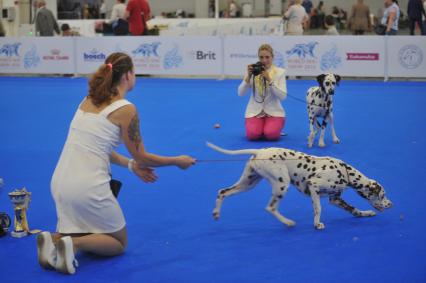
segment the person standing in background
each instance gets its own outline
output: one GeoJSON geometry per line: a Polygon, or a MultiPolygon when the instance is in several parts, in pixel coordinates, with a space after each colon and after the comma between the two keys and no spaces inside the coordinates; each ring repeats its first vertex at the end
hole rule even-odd
{"type": "Polygon", "coordinates": [[[100,17],[101,19],[105,19],[106,17],[106,5],[104,0],[101,0],[101,4],[99,9],[100,17]]]}
{"type": "Polygon", "coordinates": [[[398,31],[398,24],[400,16],[400,9],[398,5],[396,0],[385,0],[384,3],[386,8],[385,8],[382,20],[381,19],[381,24],[385,25],[386,27],[386,35],[396,35],[398,31]]]}
{"type": "Polygon", "coordinates": [[[5,32],[1,19],[0,20],[0,37],[4,37],[5,36],[5,32]]]}
{"type": "Polygon", "coordinates": [[[36,35],[39,36],[54,36],[54,32],[55,32],[60,35],[60,30],[57,22],[52,12],[47,7],[46,9],[46,4],[45,0],[38,0],[37,5],[39,9],[37,13],[35,21],[36,35]]]}
{"type": "Polygon", "coordinates": [[[147,21],[151,19],[151,15],[149,3],[145,0],[130,0],[127,5],[125,17],[128,21],[129,25],[129,32],[135,36],[142,35],[146,34],[147,30],[147,21]]]}
{"type": "Polygon", "coordinates": [[[294,5],[290,6],[289,8],[284,15],[284,20],[287,20],[287,24],[286,35],[303,35],[304,30],[304,26],[306,26],[309,18],[306,12],[304,7],[300,4],[302,0],[296,0],[294,5]]]}
{"type": "Polygon", "coordinates": [[[409,22],[410,35],[415,35],[415,28],[417,23],[419,27],[422,35],[425,35],[425,32],[424,27],[422,21],[422,16],[426,16],[426,13],[423,5],[422,0],[409,0],[407,8],[407,11],[409,22]]]}
{"type": "Polygon", "coordinates": [[[350,24],[350,28],[352,31],[354,35],[363,35],[366,31],[370,31],[371,29],[370,16],[370,11],[368,6],[364,4],[364,0],[358,0],[357,3],[352,8],[351,14],[349,22],[350,24]]]}

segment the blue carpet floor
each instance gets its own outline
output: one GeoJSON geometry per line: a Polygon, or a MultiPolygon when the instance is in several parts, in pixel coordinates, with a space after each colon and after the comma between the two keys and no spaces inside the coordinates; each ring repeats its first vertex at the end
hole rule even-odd
{"type": "MultiPolygon", "coordinates": [[[[146,185],[123,168],[113,167],[113,176],[124,183],[119,199],[126,218],[129,235],[129,245],[126,254],[113,258],[101,258],[86,254],[78,254],[80,265],[74,277],[40,269],[37,262],[35,236],[18,239],[7,236],[0,239],[0,282],[198,282],[263,282],[426,282],[426,177],[426,133],[423,118],[426,101],[426,82],[374,82],[342,81],[335,98],[335,125],[341,144],[333,144],[328,130],[326,134],[327,148],[307,148],[308,123],[305,105],[290,96],[283,103],[288,116],[285,131],[288,135],[277,142],[250,142],[245,140],[243,114],[248,97],[241,98],[235,95],[239,80],[199,80],[138,78],[136,88],[127,96],[139,109],[142,136],[148,151],[164,155],[188,154],[200,159],[233,159],[205,147],[206,140],[229,149],[273,147],[286,147],[316,155],[328,155],[342,159],[383,185],[394,207],[371,218],[356,218],[322,200],[322,220],[327,227],[320,232],[313,228],[313,211],[310,199],[291,188],[281,204],[281,212],[298,223],[294,228],[286,228],[264,210],[272,191],[264,180],[254,190],[225,200],[220,221],[215,222],[211,215],[218,189],[232,184],[238,180],[245,162],[200,162],[189,170],[183,171],[176,168],[158,168],[158,183],[146,185]],[[214,123],[221,123],[221,129],[214,129],[214,123]]],[[[56,221],[55,208],[50,193],[50,179],[66,137],[69,124],[76,108],[88,90],[86,78],[24,78],[0,77],[0,176],[6,182],[0,193],[0,211],[13,212],[6,192],[25,186],[33,195],[28,214],[31,229],[55,230],[56,221]]],[[[303,100],[307,90],[315,81],[288,81],[288,93],[303,100]]],[[[368,203],[349,189],[343,196],[348,202],[362,209],[371,209],[368,203]]],[[[118,151],[126,152],[123,146],[118,151]]]]}

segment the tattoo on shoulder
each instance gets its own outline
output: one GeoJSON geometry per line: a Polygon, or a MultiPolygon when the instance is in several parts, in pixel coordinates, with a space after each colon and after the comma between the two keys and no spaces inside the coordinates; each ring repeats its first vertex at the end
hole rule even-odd
{"type": "Polygon", "coordinates": [[[128,136],[131,141],[135,144],[137,151],[138,149],[141,141],[140,132],[140,126],[139,119],[137,115],[135,115],[130,122],[128,129],[128,136]]]}

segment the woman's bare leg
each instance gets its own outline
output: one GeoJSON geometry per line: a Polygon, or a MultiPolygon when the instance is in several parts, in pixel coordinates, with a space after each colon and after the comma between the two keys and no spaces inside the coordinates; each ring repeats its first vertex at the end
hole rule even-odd
{"type": "Polygon", "coordinates": [[[97,255],[104,256],[113,256],[121,254],[124,252],[127,246],[127,231],[125,226],[124,228],[114,233],[104,234],[64,234],[56,233],[52,235],[52,239],[55,244],[57,244],[57,241],[62,237],[67,236],[71,236],[73,241],[74,249],[74,253],[77,253],[79,251],[89,252],[97,255]]]}

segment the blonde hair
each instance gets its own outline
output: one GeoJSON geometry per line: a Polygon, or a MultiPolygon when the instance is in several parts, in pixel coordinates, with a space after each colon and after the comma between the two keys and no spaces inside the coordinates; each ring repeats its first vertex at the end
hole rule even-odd
{"type": "Polygon", "coordinates": [[[302,0],[295,0],[295,4],[296,4],[300,5],[302,2],[302,0]]]}
{"type": "Polygon", "coordinates": [[[263,44],[259,47],[258,51],[258,55],[259,55],[261,51],[267,51],[271,53],[272,57],[274,57],[274,55],[272,47],[268,44],[263,44]]]}

